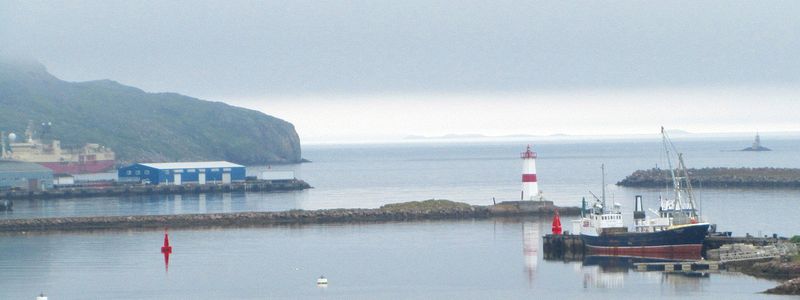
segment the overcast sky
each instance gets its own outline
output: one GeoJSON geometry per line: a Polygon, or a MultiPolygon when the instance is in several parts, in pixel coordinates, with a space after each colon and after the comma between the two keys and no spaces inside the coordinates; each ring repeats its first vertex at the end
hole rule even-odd
{"type": "Polygon", "coordinates": [[[771,131],[800,130],[800,87],[800,1],[374,1],[0,1],[0,52],[37,58],[55,75],[70,82],[109,78],[151,92],[172,91],[204,99],[222,101],[259,110],[294,123],[305,141],[396,138],[408,135],[437,135],[450,133],[511,134],[593,134],[658,132],[659,125],[693,131],[771,131]]]}

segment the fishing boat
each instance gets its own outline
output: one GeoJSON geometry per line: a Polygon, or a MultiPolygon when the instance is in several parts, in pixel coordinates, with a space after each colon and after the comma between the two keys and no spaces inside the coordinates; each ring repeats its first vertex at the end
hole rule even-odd
{"type": "Polygon", "coordinates": [[[613,255],[643,257],[656,257],[666,259],[700,259],[702,246],[711,225],[701,218],[692,190],[682,155],[676,151],[666,132],[662,126],[662,138],[672,179],[674,196],[673,200],[661,197],[659,211],[650,210],[653,216],[647,217],[643,208],[641,195],[635,197],[634,225],[632,230],[625,224],[620,204],[614,203],[612,207],[608,207],[605,196],[605,170],[603,165],[603,189],[602,198],[596,196],[593,204],[587,210],[587,203],[584,198],[581,219],[576,222],[582,240],[590,253],[598,255],[613,255]],[[677,153],[678,167],[673,169],[670,157],[670,150],[677,153]]]}

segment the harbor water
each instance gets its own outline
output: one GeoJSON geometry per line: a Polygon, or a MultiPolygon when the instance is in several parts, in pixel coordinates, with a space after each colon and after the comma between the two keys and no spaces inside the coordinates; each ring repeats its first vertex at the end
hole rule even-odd
{"type": "MultiPolygon", "coordinates": [[[[329,298],[334,299],[461,298],[587,297],[591,294],[610,297],[634,294],[667,297],[751,299],[756,298],[781,299],[758,293],[776,285],[776,281],[764,280],[726,271],[699,278],[653,272],[638,272],[610,264],[551,261],[542,260],[540,236],[549,230],[549,219],[493,219],[431,222],[284,226],[255,228],[170,230],[173,251],[167,272],[159,249],[163,240],[163,231],[143,230],[7,234],[0,236],[1,299],[27,299],[43,291],[52,299],[113,298],[118,299],[218,299],[329,298]],[[322,274],[330,280],[328,287],[316,287],[315,280],[322,274]]],[[[296,165],[269,166],[280,171],[290,169],[315,188],[296,192],[84,198],[14,201],[14,211],[2,214],[2,218],[189,213],[375,207],[388,203],[437,198],[483,205],[519,198],[521,162],[518,155],[526,145],[518,142],[484,142],[359,145],[314,145],[304,147],[303,157],[314,162],[296,165]]],[[[582,141],[556,141],[536,143],[539,182],[546,198],[558,205],[580,206],[580,198],[601,193],[600,163],[606,165],[608,199],[621,204],[630,213],[634,195],[643,194],[646,206],[655,207],[659,195],[669,195],[666,189],[621,188],[613,184],[635,170],[667,165],[659,139],[646,140],[582,141]]],[[[789,189],[710,189],[697,186],[696,191],[705,216],[721,230],[740,235],[799,234],[800,191],[789,189]]],[[[674,140],[689,167],[800,167],[800,139],[762,139],[772,152],[738,152],[749,140],[674,140]]],[[[254,166],[247,171],[255,175],[268,166],[254,166]]]]}

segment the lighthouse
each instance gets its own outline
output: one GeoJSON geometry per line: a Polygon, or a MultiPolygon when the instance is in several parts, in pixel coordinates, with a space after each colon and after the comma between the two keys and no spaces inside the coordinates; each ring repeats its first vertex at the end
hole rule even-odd
{"type": "Polygon", "coordinates": [[[521,153],[521,158],[523,162],[522,183],[522,187],[521,200],[533,200],[538,198],[540,191],[539,193],[536,171],[536,163],[537,153],[532,151],[530,145],[528,145],[526,151],[521,153]]]}

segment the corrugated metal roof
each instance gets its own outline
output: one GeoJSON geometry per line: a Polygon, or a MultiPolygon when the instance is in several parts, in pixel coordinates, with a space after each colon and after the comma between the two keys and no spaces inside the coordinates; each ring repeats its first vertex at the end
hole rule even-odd
{"type": "Polygon", "coordinates": [[[141,165],[153,168],[165,170],[170,169],[192,169],[215,168],[227,168],[244,167],[244,166],[232,163],[225,161],[210,161],[208,162],[183,162],[161,163],[139,163],[141,165]]]}
{"type": "Polygon", "coordinates": [[[38,172],[44,172],[52,174],[52,170],[45,167],[36,163],[2,160],[0,163],[0,173],[38,172]]]}

